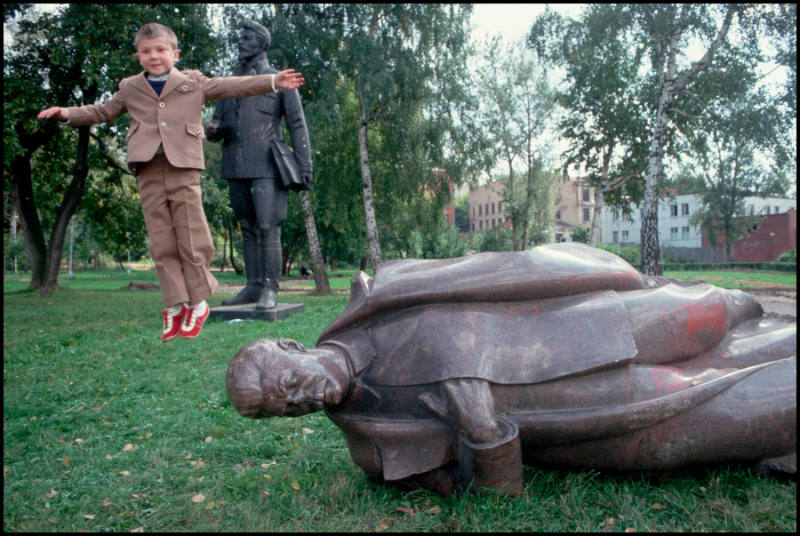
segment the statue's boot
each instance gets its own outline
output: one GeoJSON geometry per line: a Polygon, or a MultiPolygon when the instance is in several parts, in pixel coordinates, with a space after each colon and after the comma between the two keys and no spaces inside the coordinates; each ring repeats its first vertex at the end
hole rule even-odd
{"type": "Polygon", "coordinates": [[[263,266],[266,266],[266,273],[267,281],[256,306],[256,310],[274,309],[277,305],[277,296],[282,263],[282,252],[280,248],[268,248],[264,247],[262,251],[263,266]]]}
{"type": "Polygon", "coordinates": [[[265,278],[258,240],[245,238],[243,243],[244,247],[245,270],[247,277],[247,282],[245,286],[236,296],[229,300],[223,301],[221,305],[236,305],[252,303],[256,303],[260,300],[264,290],[264,282],[265,278]]]}

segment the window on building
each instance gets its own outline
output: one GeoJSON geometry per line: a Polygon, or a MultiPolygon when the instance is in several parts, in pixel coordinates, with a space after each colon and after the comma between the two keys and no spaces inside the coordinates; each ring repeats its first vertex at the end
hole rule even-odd
{"type": "Polygon", "coordinates": [[[671,227],[670,230],[670,238],[674,240],[678,239],[679,235],[679,228],[677,227],[671,227]]]}
{"type": "Polygon", "coordinates": [[[494,214],[495,214],[495,204],[496,203],[492,202],[491,207],[491,213],[494,214]]]}
{"type": "Polygon", "coordinates": [[[483,230],[483,221],[481,221],[483,220],[479,221],[479,230],[483,230]]]}
{"type": "Polygon", "coordinates": [[[770,213],[770,206],[766,206],[765,209],[766,207],[766,212],[765,212],[768,216],[770,213]]]}
{"type": "Polygon", "coordinates": [[[689,215],[689,204],[687,203],[683,203],[681,206],[681,213],[684,217],[685,216],[689,215]]]}
{"type": "Polygon", "coordinates": [[[492,218],[491,221],[491,225],[490,229],[491,228],[495,227],[496,223],[495,218],[492,218]]]}
{"type": "Polygon", "coordinates": [[[559,210],[557,210],[555,214],[556,221],[561,219],[561,211],[559,210]]]}
{"type": "Polygon", "coordinates": [[[498,213],[502,213],[502,202],[499,202],[498,201],[497,206],[498,213]]]}
{"type": "Polygon", "coordinates": [[[618,231],[613,231],[612,235],[612,239],[613,243],[618,243],[618,231]]]}
{"type": "Polygon", "coordinates": [[[590,209],[586,208],[584,208],[583,211],[583,221],[585,222],[589,222],[590,220],[590,209]]]}
{"type": "Polygon", "coordinates": [[[613,221],[615,222],[619,221],[620,213],[619,209],[614,209],[613,212],[613,221]]]}
{"type": "Polygon", "coordinates": [[[690,237],[690,230],[689,226],[683,226],[681,232],[681,238],[684,239],[689,239],[690,237]]]}
{"type": "Polygon", "coordinates": [[[756,215],[755,214],[755,207],[753,204],[749,204],[751,205],[748,205],[748,211],[750,216],[756,215]]]}
{"type": "Polygon", "coordinates": [[[475,231],[475,224],[473,221],[471,224],[471,230],[474,231],[475,231]]]}
{"type": "Polygon", "coordinates": [[[629,231],[625,230],[623,231],[622,232],[622,241],[624,242],[628,242],[629,240],[629,231]]]}
{"type": "Polygon", "coordinates": [[[489,205],[487,202],[484,207],[485,213],[487,215],[489,215],[489,205]]]}
{"type": "Polygon", "coordinates": [[[774,209],[774,213],[777,214],[780,212],[779,206],[774,206],[773,209],[774,209]]]}
{"type": "Polygon", "coordinates": [[[482,205],[479,205],[478,208],[478,215],[481,216],[482,216],[482,205]]]}
{"type": "Polygon", "coordinates": [[[590,200],[590,192],[588,188],[583,188],[582,191],[582,198],[584,202],[589,202],[590,200]]]}
{"type": "Polygon", "coordinates": [[[670,216],[675,217],[679,216],[678,215],[678,208],[677,204],[670,204],[669,207],[670,212],[670,216]]]}

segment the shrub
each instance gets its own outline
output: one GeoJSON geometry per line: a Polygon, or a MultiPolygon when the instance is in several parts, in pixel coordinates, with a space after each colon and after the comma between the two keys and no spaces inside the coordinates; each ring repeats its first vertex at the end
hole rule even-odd
{"type": "Polygon", "coordinates": [[[781,253],[776,262],[781,263],[797,263],[796,252],[798,251],[794,248],[781,253]]]}

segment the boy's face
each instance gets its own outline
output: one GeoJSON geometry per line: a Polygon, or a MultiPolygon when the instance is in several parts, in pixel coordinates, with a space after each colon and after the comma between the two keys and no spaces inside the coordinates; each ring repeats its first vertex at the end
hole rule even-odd
{"type": "Polygon", "coordinates": [[[166,39],[158,37],[154,38],[144,38],[139,41],[136,55],[139,62],[144,69],[150,74],[154,76],[162,76],[170,71],[174,63],[179,57],[179,51],[173,48],[166,39]]]}

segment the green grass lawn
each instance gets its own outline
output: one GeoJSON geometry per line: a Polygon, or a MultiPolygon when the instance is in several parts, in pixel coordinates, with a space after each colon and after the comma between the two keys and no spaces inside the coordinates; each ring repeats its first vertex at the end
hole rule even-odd
{"type": "MultiPolygon", "coordinates": [[[[28,283],[7,273],[4,283],[3,341],[4,407],[4,531],[597,531],[796,531],[796,481],[756,477],[748,466],[726,466],[679,473],[622,475],[526,468],[524,493],[514,499],[486,491],[463,497],[441,497],[428,491],[404,491],[368,482],[350,458],[343,435],[323,414],[257,421],[241,418],[227,400],[224,383],[228,361],[242,345],[261,337],[290,337],[312,347],[319,333],[346,306],[347,294],[322,297],[307,293],[281,293],[281,301],[302,302],[306,312],[275,323],[210,321],[197,339],[160,342],[160,294],[156,291],[125,291],[119,289],[134,280],[156,282],[153,272],[77,272],[72,280],[62,277],[63,290],[47,298],[25,289],[28,283]]],[[[208,301],[213,307],[231,295],[219,293],[208,301]]],[[[216,275],[223,281],[240,281],[230,272],[216,275]]]]}
{"type": "Polygon", "coordinates": [[[714,285],[726,288],[744,288],[756,286],[767,286],[771,285],[784,286],[796,286],[797,273],[754,271],[746,272],[732,270],[728,271],[665,271],[664,276],[682,280],[701,280],[714,285]]]}

